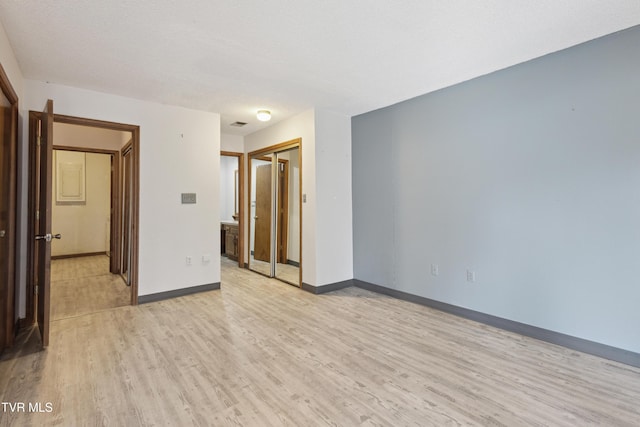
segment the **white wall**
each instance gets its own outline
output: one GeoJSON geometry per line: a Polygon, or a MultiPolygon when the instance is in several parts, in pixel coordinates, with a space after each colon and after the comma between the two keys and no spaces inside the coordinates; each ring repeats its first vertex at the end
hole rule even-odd
{"type": "Polygon", "coordinates": [[[139,296],[205,284],[220,282],[219,241],[219,203],[220,131],[218,114],[146,102],[129,98],[59,85],[27,80],[25,109],[42,110],[47,99],[54,99],[54,111],[60,114],[136,125],[140,125],[140,232],[139,259],[139,296]],[[181,205],[181,192],[197,192],[197,205],[181,205]],[[205,254],[211,256],[211,262],[203,264],[200,258],[205,254]],[[193,265],[186,267],[185,256],[193,256],[193,265]]]}
{"type": "Polygon", "coordinates": [[[638,101],[640,68],[640,26],[395,105],[353,118],[353,188],[355,277],[382,286],[634,352],[640,352],[640,322],[638,274],[640,247],[640,105],[638,101]],[[467,281],[466,269],[476,271],[476,282],[467,281]],[[439,264],[439,276],[429,274],[431,263],[439,264]]]}
{"type": "Polygon", "coordinates": [[[14,90],[16,91],[20,101],[22,98],[24,87],[24,79],[18,63],[3,26],[0,22],[0,62],[8,77],[14,90]]]}
{"type": "Polygon", "coordinates": [[[84,204],[68,205],[56,203],[56,195],[58,182],[56,165],[61,151],[54,150],[53,168],[52,215],[52,234],[62,234],[62,239],[51,241],[51,256],[84,254],[88,253],[105,252],[109,251],[109,240],[110,234],[108,228],[110,222],[111,200],[111,156],[107,154],[88,153],[63,151],[62,153],[76,157],[85,156],[86,199],[84,204]]]}
{"type": "Polygon", "coordinates": [[[100,149],[119,151],[131,138],[131,132],[125,132],[106,129],[61,123],[54,123],[54,145],[72,147],[100,149]]]}
{"type": "Polygon", "coordinates": [[[227,134],[220,134],[220,147],[221,151],[226,151],[240,153],[244,153],[244,138],[243,136],[227,134]]]}
{"type": "Polygon", "coordinates": [[[351,118],[324,110],[315,110],[315,128],[316,136],[315,155],[316,177],[316,256],[317,286],[353,279],[353,244],[352,199],[351,118]]]}

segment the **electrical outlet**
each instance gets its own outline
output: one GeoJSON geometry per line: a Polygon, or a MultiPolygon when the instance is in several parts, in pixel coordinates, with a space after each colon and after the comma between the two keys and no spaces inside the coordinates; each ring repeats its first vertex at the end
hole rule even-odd
{"type": "Polygon", "coordinates": [[[476,280],[476,276],[475,272],[471,270],[467,270],[467,281],[470,282],[475,282],[476,280]]]}
{"type": "Polygon", "coordinates": [[[205,265],[209,264],[211,260],[211,255],[207,254],[203,254],[202,257],[202,264],[205,265]]]}
{"type": "Polygon", "coordinates": [[[431,274],[434,276],[438,276],[439,274],[439,268],[438,264],[431,264],[431,274]]]}
{"type": "Polygon", "coordinates": [[[192,258],[191,256],[187,256],[185,259],[185,262],[187,266],[191,266],[192,264],[192,258]]]}

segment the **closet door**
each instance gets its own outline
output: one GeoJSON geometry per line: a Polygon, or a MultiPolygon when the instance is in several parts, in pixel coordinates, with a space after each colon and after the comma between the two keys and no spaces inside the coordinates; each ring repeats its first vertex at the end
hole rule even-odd
{"type": "Polygon", "coordinates": [[[273,190],[272,181],[273,170],[272,163],[273,155],[262,155],[250,158],[251,182],[250,193],[251,197],[250,206],[250,240],[249,269],[273,278],[272,258],[273,248],[272,242],[273,238],[272,216],[273,206],[273,190]]]}
{"type": "Polygon", "coordinates": [[[272,151],[266,149],[250,154],[249,163],[250,192],[249,233],[249,269],[269,277],[274,277],[293,286],[301,287],[301,232],[302,228],[301,155],[300,143],[298,139],[292,144],[281,145],[272,151]]]}
{"type": "Polygon", "coordinates": [[[276,199],[275,207],[276,215],[276,238],[275,277],[283,281],[296,286],[300,286],[300,235],[301,231],[300,224],[300,184],[299,147],[276,153],[277,166],[276,199]]]}

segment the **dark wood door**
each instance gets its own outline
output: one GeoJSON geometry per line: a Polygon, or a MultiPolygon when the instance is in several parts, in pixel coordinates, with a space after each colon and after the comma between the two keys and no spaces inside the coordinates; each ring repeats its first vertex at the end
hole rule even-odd
{"type": "Polygon", "coordinates": [[[269,164],[256,167],[256,203],[255,216],[254,259],[267,262],[270,262],[271,220],[271,212],[272,208],[271,203],[272,196],[271,177],[271,170],[272,166],[269,164]]]}
{"type": "Polygon", "coordinates": [[[0,195],[0,353],[7,346],[11,344],[13,333],[14,307],[13,290],[15,284],[11,272],[12,255],[10,256],[13,249],[10,238],[11,232],[11,226],[10,222],[12,206],[11,200],[12,196],[12,177],[11,150],[13,142],[12,108],[10,103],[0,90],[0,195]]]}
{"type": "Polygon", "coordinates": [[[50,301],[50,278],[51,256],[51,214],[52,192],[52,164],[53,130],[53,101],[49,99],[42,114],[40,126],[38,182],[37,197],[36,254],[37,276],[37,320],[43,347],[49,346],[50,301]]]}

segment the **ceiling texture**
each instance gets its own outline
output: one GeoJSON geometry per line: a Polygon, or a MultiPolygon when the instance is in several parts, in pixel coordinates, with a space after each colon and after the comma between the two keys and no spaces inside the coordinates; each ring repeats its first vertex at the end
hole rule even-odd
{"type": "Polygon", "coordinates": [[[627,28],[640,24],[640,0],[347,0],[227,0],[0,0],[0,17],[25,78],[61,84],[145,100],[220,113],[222,133],[245,135],[314,107],[352,116],[377,109],[627,28]],[[266,124],[256,121],[255,112],[259,109],[272,110],[273,120],[266,124]],[[228,126],[235,120],[249,123],[241,129],[228,126]]]}

